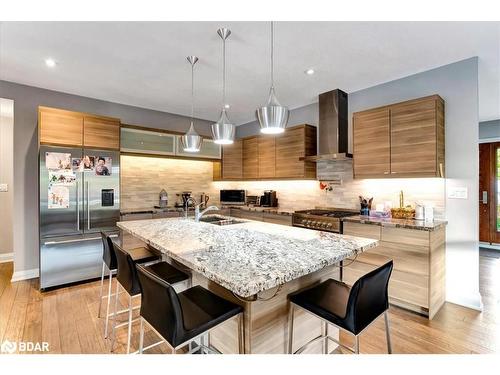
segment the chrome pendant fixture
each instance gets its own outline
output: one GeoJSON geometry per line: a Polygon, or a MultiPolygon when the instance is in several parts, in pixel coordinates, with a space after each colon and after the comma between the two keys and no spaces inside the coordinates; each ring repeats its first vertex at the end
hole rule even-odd
{"type": "Polygon", "coordinates": [[[203,139],[196,131],[194,127],[194,66],[199,59],[195,56],[188,56],[187,59],[191,66],[191,115],[190,126],[188,132],[181,137],[181,142],[184,152],[199,152],[203,141],[203,139]]]}
{"type": "Polygon", "coordinates": [[[256,115],[260,125],[261,133],[268,134],[278,134],[284,132],[289,118],[289,111],[288,107],[282,106],[276,98],[274,84],[274,25],[271,21],[271,86],[268,101],[266,105],[261,107],[256,110],[256,115]]]}
{"type": "Polygon", "coordinates": [[[211,129],[214,143],[219,144],[231,144],[234,142],[235,132],[235,126],[229,120],[227,116],[226,107],[225,80],[226,71],[225,70],[225,43],[231,32],[228,28],[221,28],[217,30],[217,32],[223,42],[223,79],[222,102],[222,109],[219,120],[215,123],[211,125],[211,129]]]}

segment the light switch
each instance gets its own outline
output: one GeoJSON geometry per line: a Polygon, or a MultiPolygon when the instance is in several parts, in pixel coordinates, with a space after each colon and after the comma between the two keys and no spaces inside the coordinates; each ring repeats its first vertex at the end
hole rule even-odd
{"type": "Polygon", "coordinates": [[[0,192],[8,192],[8,184],[0,184],[0,192]]]}
{"type": "Polygon", "coordinates": [[[448,194],[448,198],[453,199],[468,199],[468,191],[467,187],[453,187],[449,189],[448,194]]]}

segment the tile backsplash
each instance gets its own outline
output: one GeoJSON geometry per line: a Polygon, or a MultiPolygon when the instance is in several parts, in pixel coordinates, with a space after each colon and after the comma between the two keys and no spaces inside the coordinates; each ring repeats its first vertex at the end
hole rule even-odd
{"type": "Polygon", "coordinates": [[[374,198],[373,205],[390,200],[395,208],[399,205],[399,191],[404,190],[405,204],[430,203],[435,207],[435,218],[445,218],[445,180],[438,178],[382,179],[354,180],[349,162],[335,162],[331,161],[321,162],[318,167],[331,174],[333,180],[341,180],[341,184],[333,184],[333,191],[327,191],[319,189],[319,181],[313,180],[249,181],[225,181],[213,182],[213,162],[175,159],[129,156],[121,156],[121,209],[147,208],[158,204],[158,194],[163,187],[168,193],[170,206],[175,203],[175,194],[186,190],[192,192],[197,200],[202,192],[210,195],[210,203],[219,205],[219,189],[246,189],[248,195],[261,195],[264,190],[276,190],[280,209],[306,209],[318,206],[359,209],[359,195],[374,198]]]}
{"type": "Polygon", "coordinates": [[[213,182],[213,163],[209,161],[188,160],[121,155],[121,209],[151,208],[158,204],[159,194],[163,188],[167,191],[169,199],[169,205],[175,205],[176,194],[185,191],[191,191],[195,199],[199,200],[201,193],[209,194],[210,199],[209,203],[219,204],[219,192],[213,182]]]}

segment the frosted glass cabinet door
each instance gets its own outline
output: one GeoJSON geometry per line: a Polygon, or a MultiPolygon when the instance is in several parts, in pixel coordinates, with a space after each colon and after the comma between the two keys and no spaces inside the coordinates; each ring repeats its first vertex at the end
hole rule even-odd
{"type": "Polygon", "coordinates": [[[181,156],[185,156],[195,158],[221,159],[221,149],[220,145],[214,143],[213,140],[204,138],[200,152],[184,152],[181,141],[181,136],[177,136],[177,151],[176,155],[181,156]]]}
{"type": "Polygon", "coordinates": [[[124,152],[165,155],[175,155],[175,146],[176,136],[172,134],[130,128],[122,127],[121,130],[121,151],[124,152]]]}

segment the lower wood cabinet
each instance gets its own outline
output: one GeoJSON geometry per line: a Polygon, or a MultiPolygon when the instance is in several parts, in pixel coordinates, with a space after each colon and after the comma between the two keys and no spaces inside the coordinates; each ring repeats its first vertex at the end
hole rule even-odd
{"type": "Polygon", "coordinates": [[[351,285],[362,276],[392,259],[394,263],[394,267],[389,284],[389,297],[392,304],[424,314],[432,319],[442,306],[445,300],[445,228],[441,227],[433,231],[429,231],[401,228],[383,227],[375,225],[344,222],[344,234],[375,239],[379,240],[379,246],[368,250],[354,258],[354,262],[346,261],[348,265],[344,269],[344,282],[351,285]]]}

